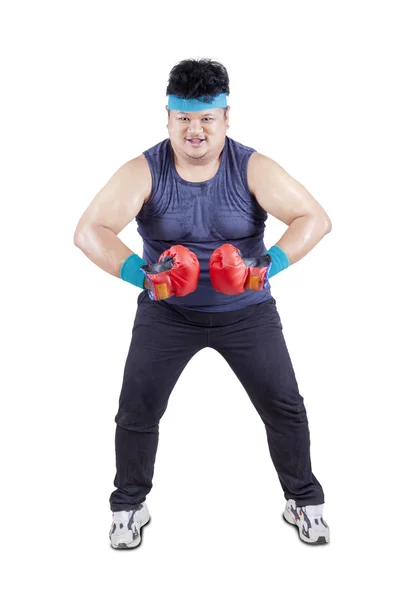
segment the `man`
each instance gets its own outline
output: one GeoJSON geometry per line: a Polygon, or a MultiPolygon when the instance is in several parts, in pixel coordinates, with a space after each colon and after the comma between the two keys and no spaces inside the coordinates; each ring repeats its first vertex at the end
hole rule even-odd
{"type": "Polygon", "coordinates": [[[329,217],[307,190],[271,159],[227,137],[229,122],[229,78],[224,66],[212,60],[183,60],[172,69],[167,88],[168,138],[123,165],[97,195],[79,220],[74,243],[101,269],[142,289],[140,294],[116,417],[116,475],[110,500],[113,522],[109,536],[113,548],[132,548],[141,544],[140,529],[151,519],[145,500],[151,488],[158,442],[159,423],[178,378],[193,355],[205,347],[212,347],[224,357],[243,385],[265,425],[270,453],[286,500],[284,519],[298,527],[301,541],[313,544],[329,542],[329,528],[323,518],[324,493],[311,468],[308,420],[282,332],[282,326],[270,288],[270,278],[305,256],[332,229],[329,217]],[[135,217],[143,243],[143,259],[122,243],[118,235],[135,217]],[[265,224],[268,212],[288,226],[282,238],[267,251],[263,241],[265,224]]]}

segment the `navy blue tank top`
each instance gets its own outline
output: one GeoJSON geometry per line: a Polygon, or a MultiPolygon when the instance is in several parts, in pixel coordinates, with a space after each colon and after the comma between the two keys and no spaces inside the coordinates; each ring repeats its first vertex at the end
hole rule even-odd
{"type": "Polygon", "coordinates": [[[175,166],[172,146],[168,138],[142,153],[148,161],[152,177],[152,193],[136,218],[138,226],[137,230],[143,241],[143,259],[148,263],[156,262],[163,251],[176,244],[184,245],[198,256],[200,267],[200,277],[197,289],[192,293],[182,297],[175,296],[163,301],[183,308],[206,312],[221,312],[239,309],[251,304],[257,304],[271,297],[270,285],[264,290],[257,292],[247,290],[240,294],[233,296],[217,292],[212,286],[209,275],[209,260],[213,251],[224,243],[229,243],[240,249],[243,257],[259,257],[267,252],[264,242],[265,221],[268,215],[250,192],[247,182],[247,171],[248,161],[254,149],[243,145],[226,136],[218,171],[213,178],[203,182],[189,182],[181,178],[175,166]]]}

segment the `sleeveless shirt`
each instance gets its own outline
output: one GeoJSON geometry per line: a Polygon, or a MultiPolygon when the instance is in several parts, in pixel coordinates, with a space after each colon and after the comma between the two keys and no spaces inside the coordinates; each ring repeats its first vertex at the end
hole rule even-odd
{"type": "Polygon", "coordinates": [[[259,257],[267,252],[263,239],[267,213],[258,203],[250,191],[247,182],[247,171],[248,161],[254,149],[241,144],[226,136],[218,171],[212,179],[202,182],[189,182],[180,177],[176,169],[172,146],[168,138],[143,152],[150,168],[152,179],[151,195],[136,217],[137,230],[143,241],[143,258],[148,264],[157,262],[160,255],[172,245],[181,244],[197,255],[200,265],[200,277],[197,289],[192,293],[182,297],[173,296],[163,301],[178,307],[205,312],[220,312],[234,310],[265,301],[271,297],[269,281],[265,290],[257,292],[247,290],[235,296],[227,295],[216,291],[212,286],[209,274],[209,260],[213,251],[224,243],[229,243],[238,248],[244,258],[259,257]]]}

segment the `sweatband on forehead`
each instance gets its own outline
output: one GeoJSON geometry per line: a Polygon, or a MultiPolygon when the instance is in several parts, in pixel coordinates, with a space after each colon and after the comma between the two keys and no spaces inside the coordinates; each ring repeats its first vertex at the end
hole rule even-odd
{"type": "Polygon", "coordinates": [[[213,98],[211,102],[206,102],[203,100],[204,96],[194,99],[186,99],[182,97],[171,95],[168,96],[168,109],[189,112],[204,111],[202,110],[217,108],[227,108],[227,94],[221,93],[213,98]]]}

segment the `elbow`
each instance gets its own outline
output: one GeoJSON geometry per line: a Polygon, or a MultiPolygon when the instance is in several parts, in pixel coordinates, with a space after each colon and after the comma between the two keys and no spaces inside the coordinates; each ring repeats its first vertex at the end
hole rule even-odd
{"type": "Polygon", "coordinates": [[[75,231],[73,238],[74,245],[79,248],[82,249],[85,245],[87,237],[87,234],[82,229],[78,228],[75,231]]]}
{"type": "Polygon", "coordinates": [[[327,214],[324,210],[322,210],[315,214],[314,215],[315,222],[319,225],[317,225],[320,230],[323,234],[324,235],[331,232],[332,230],[332,224],[331,220],[327,214]]]}
{"type": "Polygon", "coordinates": [[[77,229],[74,234],[73,241],[75,246],[79,248],[82,244],[82,234],[77,229]]]}
{"type": "Polygon", "coordinates": [[[327,217],[327,219],[325,221],[325,232],[326,234],[331,232],[332,230],[332,223],[329,217],[327,217]]]}
{"type": "Polygon", "coordinates": [[[319,233],[322,237],[328,233],[332,230],[332,223],[329,217],[325,212],[323,213],[315,213],[308,215],[304,215],[309,218],[310,227],[312,227],[314,231],[319,233]]]}

